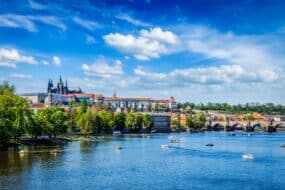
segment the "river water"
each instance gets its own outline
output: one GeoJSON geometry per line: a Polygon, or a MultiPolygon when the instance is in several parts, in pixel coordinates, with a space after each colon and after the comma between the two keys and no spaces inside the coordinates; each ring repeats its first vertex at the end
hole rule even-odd
{"type": "Polygon", "coordinates": [[[285,148],[280,148],[280,144],[285,143],[285,132],[270,134],[256,133],[250,137],[243,133],[239,133],[235,136],[230,136],[226,133],[220,132],[216,133],[174,134],[152,135],[148,137],[144,136],[105,137],[102,142],[73,141],[59,148],[63,150],[62,154],[54,155],[49,151],[56,147],[22,147],[26,152],[20,155],[18,150],[0,151],[0,189],[26,189],[30,190],[39,189],[61,189],[130,189],[230,189],[285,189],[285,148]],[[181,143],[173,144],[168,148],[162,148],[161,144],[168,144],[171,138],[179,139],[181,143]],[[242,154],[253,154],[255,158],[251,160],[242,158],[242,154]],[[205,147],[206,143],[213,143],[214,147],[205,147]],[[114,150],[117,145],[121,146],[122,150],[114,150]]]}

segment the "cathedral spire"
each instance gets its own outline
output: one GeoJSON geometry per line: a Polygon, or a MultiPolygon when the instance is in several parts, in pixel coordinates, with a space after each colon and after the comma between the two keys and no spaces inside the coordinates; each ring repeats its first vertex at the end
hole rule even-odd
{"type": "Polygon", "coordinates": [[[115,90],[114,89],[113,98],[117,98],[117,95],[115,90]]]}
{"type": "Polygon", "coordinates": [[[60,77],[59,82],[62,83],[62,79],[60,74],[60,77]]]}

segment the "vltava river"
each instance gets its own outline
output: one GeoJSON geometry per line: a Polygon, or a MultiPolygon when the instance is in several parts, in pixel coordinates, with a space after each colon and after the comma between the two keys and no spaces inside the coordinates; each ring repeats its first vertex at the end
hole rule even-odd
{"type": "Polygon", "coordinates": [[[127,190],[134,189],[224,189],[285,189],[285,148],[280,148],[280,144],[285,143],[285,133],[280,132],[275,134],[255,134],[251,136],[241,133],[229,137],[227,133],[181,134],[152,135],[148,138],[139,136],[133,137],[106,137],[103,142],[72,142],[62,146],[63,152],[59,155],[50,154],[50,148],[44,147],[37,148],[23,147],[28,152],[21,156],[16,150],[0,151],[0,189],[27,189],[31,190],[36,189],[61,189],[123,189],[127,190]],[[162,149],[161,144],[169,143],[172,136],[180,140],[180,144],[172,144],[175,148],[162,149]],[[253,154],[255,159],[243,159],[242,155],[248,153],[253,154]],[[205,147],[206,143],[213,143],[214,147],[205,147]],[[121,146],[122,150],[114,150],[117,145],[121,146]]]}

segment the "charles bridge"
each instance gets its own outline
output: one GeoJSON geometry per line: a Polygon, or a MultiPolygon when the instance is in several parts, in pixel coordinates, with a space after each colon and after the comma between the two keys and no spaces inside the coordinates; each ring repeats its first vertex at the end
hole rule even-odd
{"type": "Polygon", "coordinates": [[[213,121],[211,120],[207,121],[206,126],[207,126],[207,130],[212,131],[219,131],[223,130],[228,131],[242,130],[248,132],[252,132],[256,130],[263,130],[269,132],[276,132],[278,128],[279,129],[285,129],[285,121],[272,121],[274,120],[268,121],[261,120],[251,121],[232,121],[228,119],[229,120],[223,121],[213,121]]]}

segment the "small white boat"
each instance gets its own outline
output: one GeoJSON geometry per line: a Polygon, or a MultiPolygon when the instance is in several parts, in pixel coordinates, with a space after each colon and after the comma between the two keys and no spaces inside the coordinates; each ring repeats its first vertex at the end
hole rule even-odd
{"type": "Polygon", "coordinates": [[[248,136],[252,136],[252,134],[250,133],[248,133],[248,136]]]}
{"type": "Polygon", "coordinates": [[[161,148],[164,148],[162,149],[167,148],[170,146],[167,144],[161,144],[161,148]]]}
{"type": "Polygon", "coordinates": [[[121,131],[114,131],[113,134],[115,136],[121,135],[121,131]]]}
{"type": "Polygon", "coordinates": [[[115,148],[115,150],[121,150],[123,148],[121,146],[117,145],[115,148]]]}
{"type": "Polygon", "coordinates": [[[241,156],[243,157],[241,158],[246,159],[254,159],[254,155],[252,154],[245,154],[241,156]]]}
{"type": "Polygon", "coordinates": [[[171,143],[179,143],[180,141],[181,140],[175,139],[171,139],[171,143]]]}

